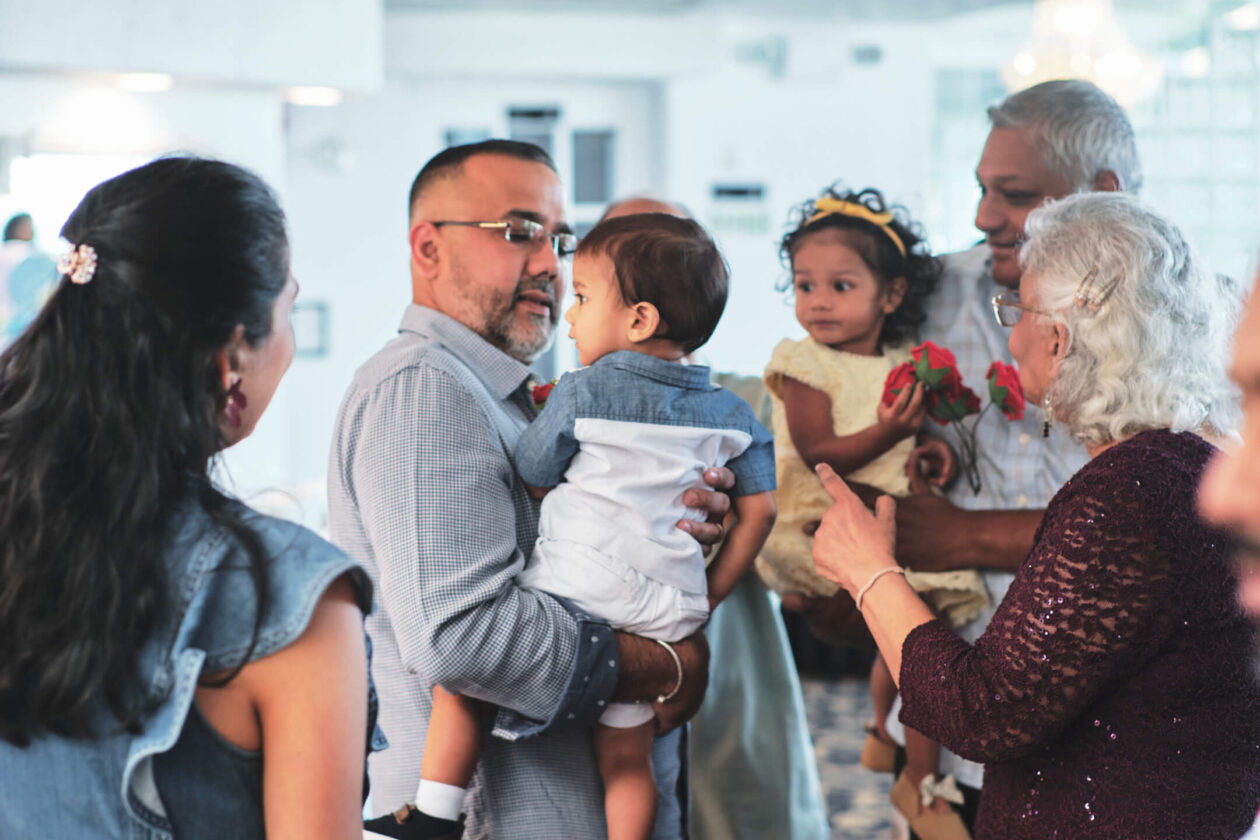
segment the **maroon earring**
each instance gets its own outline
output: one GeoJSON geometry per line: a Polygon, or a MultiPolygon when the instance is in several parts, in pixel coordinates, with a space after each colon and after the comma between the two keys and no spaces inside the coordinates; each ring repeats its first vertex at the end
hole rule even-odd
{"type": "Polygon", "coordinates": [[[240,379],[231,384],[227,391],[224,409],[224,413],[230,425],[235,429],[239,429],[242,424],[241,411],[247,407],[247,399],[240,389],[240,379]]]}

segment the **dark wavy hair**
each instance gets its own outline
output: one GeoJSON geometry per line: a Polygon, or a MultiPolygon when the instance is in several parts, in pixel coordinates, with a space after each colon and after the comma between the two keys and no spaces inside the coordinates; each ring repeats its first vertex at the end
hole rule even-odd
{"type": "MultiPolygon", "coordinates": [[[[869,188],[854,192],[832,184],[818,198],[829,198],[861,204],[876,213],[891,212],[894,219],[888,224],[905,246],[906,254],[902,255],[889,236],[874,223],[863,219],[832,213],[813,222],[808,221],[817,213],[816,199],[807,200],[793,210],[790,216],[790,230],[780,242],[780,260],[790,269],[795,251],[804,237],[823,230],[836,229],[852,233],[845,241],[860,257],[881,284],[887,284],[897,277],[905,277],[906,292],[898,309],[886,316],[878,340],[880,348],[915,338],[917,326],[926,318],[924,307],[927,298],[936,288],[942,269],[939,261],[930,254],[920,225],[909,218],[908,210],[899,205],[888,205],[880,190],[869,188]]],[[[793,281],[790,274],[775,287],[780,291],[792,291],[793,281]]]]}
{"type": "Polygon", "coordinates": [[[644,213],[617,217],[598,223],[579,243],[576,255],[605,254],[613,264],[622,300],[629,307],[641,301],[654,304],[661,316],[661,337],[677,343],[685,354],[692,353],[709,340],[722,315],[727,301],[729,272],[724,258],[705,230],[695,221],[663,213],[644,213]]]}
{"type": "Polygon", "coordinates": [[[83,286],[64,278],[34,322],[0,357],[0,577],[0,736],[19,747],[43,731],[74,738],[99,735],[92,716],[102,700],[123,728],[134,731],[155,699],[136,680],[140,648],[159,624],[170,599],[163,555],[181,507],[197,503],[241,542],[255,583],[254,636],[256,641],[267,599],[263,545],[208,476],[210,462],[225,443],[216,420],[226,399],[215,358],[240,324],[251,346],[270,336],[274,303],[288,280],[289,260],[284,216],[272,192],[257,176],[229,163],[192,157],[165,157],[106,181],[89,191],[60,232],[73,246],[91,245],[98,257],[94,278],[83,286]]]}

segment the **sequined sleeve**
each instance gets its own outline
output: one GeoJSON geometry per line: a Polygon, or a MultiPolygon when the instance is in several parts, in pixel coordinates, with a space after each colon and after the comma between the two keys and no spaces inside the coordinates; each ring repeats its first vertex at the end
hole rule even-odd
{"type": "Polygon", "coordinates": [[[1154,455],[1129,453],[1114,459],[1097,459],[1085,467],[1051,502],[1031,552],[985,633],[970,647],[938,620],[915,629],[904,643],[901,674],[902,720],[965,758],[982,762],[1011,761],[1052,740],[1079,716],[1100,692],[1109,691],[1141,668],[1172,634],[1177,623],[1175,569],[1178,555],[1192,553],[1189,541],[1199,532],[1194,520],[1194,488],[1185,473],[1154,455]]]}

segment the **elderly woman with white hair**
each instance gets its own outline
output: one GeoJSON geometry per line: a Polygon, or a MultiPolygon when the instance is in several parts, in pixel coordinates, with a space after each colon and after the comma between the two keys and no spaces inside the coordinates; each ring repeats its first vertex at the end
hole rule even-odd
{"type": "Polygon", "coordinates": [[[1203,274],[1178,229],[1128,195],[1094,193],[1064,197],[1029,216],[1020,290],[995,297],[995,316],[1011,329],[1010,346],[1026,394],[1087,447],[1091,459],[1051,501],[1032,548],[986,632],[970,646],[929,613],[898,572],[893,556],[893,501],[881,497],[873,517],[831,470],[819,469],[836,503],[825,516],[813,549],[818,571],[850,591],[901,688],[904,721],[957,753],[986,765],[976,838],[1237,838],[1250,826],[1260,805],[1260,688],[1252,669],[1253,630],[1237,605],[1227,538],[1198,519],[1194,491],[1218,437],[1233,430],[1238,407],[1224,373],[1226,345],[1238,307],[1238,292],[1229,281],[1203,274]]]}

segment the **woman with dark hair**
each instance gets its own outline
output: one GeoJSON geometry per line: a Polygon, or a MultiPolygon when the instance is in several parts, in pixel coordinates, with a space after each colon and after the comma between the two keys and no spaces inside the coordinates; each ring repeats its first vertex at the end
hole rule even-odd
{"type": "Polygon", "coordinates": [[[288,321],[297,287],[290,273],[284,216],[269,188],[253,174],[224,162],[177,156],[158,160],[100,184],[88,193],[61,230],[73,249],[62,261],[60,286],[36,319],[0,360],[0,659],[0,834],[7,837],[361,837],[360,813],[369,692],[362,615],[370,606],[370,585],[351,559],[304,528],[255,513],[215,487],[208,467],[219,451],[250,435],[293,357],[295,339],[288,321]]]}

